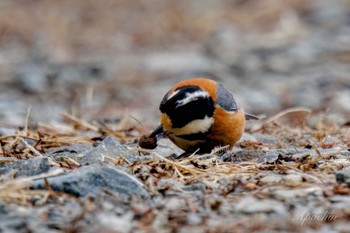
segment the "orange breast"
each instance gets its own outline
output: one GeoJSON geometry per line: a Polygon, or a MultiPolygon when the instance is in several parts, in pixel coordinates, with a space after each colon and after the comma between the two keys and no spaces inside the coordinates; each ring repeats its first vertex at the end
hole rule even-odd
{"type": "Polygon", "coordinates": [[[224,110],[219,107],[217,107],[214,114],[215,120],[212,130],[211,134],[208,136],[211,140],[215,141],[221,145],[229,145],[231,149],[235,143],[239,140],[242,135],[244,131],[245,125],[245,117],[243,111],[233,112],[228,112],[224,110]]]}

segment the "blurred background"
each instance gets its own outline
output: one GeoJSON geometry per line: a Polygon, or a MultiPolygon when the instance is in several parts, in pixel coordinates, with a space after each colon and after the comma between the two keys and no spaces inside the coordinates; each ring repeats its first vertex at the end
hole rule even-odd
{"type": "Polygon", "coordinates": [[[249,113],[271,115],[288,107],[301,106],[311,108],[314,112],[325,111],[333,115],[339,122],[348,120],[350,115],[350,0],[344,0],[180,0],[102,0],[98,1],[88,0],[0,0],[0,126],[10,126],[23,125],[29,108],[31,120],[47,122],[61,120],[60,112],[65,111],[87,120],[107,118],[120,118],[126,112],[147,126],[155,126],[158,121],[158,107],[161,99],[172,85],[183,79],[199,76],[211,78],[225,84],[249,113]]]}

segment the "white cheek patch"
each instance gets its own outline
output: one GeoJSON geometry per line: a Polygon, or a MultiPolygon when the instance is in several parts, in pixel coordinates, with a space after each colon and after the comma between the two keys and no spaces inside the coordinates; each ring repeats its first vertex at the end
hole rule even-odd
{"type": "Polygon", "coordinates": [[[209,131],[209,130],[212,126],[214,122],[214,119],[215,118],[206,116],[204,119],[197,119],[190,122],[184,126],[180,128],[172,128],[171,131],[176,135],[183,135],[199,133],[205,133],[209,131]]]}
{"type": "Polygon", "coordinates": [[[187,104],[188,103],[197,99],[201,97],[206,98],[210,97],[208,92],[204,91],[198,91],[191,93],[187,93],[184,99],[183,99],[176,101],[176,108],[187,104]]]}

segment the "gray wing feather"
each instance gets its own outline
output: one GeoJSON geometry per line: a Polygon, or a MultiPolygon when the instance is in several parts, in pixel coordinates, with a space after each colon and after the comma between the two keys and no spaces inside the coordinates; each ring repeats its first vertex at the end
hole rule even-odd
{"type": "Polygon", "coordinates": [[[218,83],[217,95],[216,104],[220,106],[222,108],[228,111],[237,111],[238,109],[237,103],[236,102],[232,94],[226,89],[225,89],[221,83],[218,83]]]}

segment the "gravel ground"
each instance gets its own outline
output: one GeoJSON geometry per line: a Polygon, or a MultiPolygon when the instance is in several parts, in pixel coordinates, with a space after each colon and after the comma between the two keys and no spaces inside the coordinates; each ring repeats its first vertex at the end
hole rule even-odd
{"type": "Polygon", "coordinates": [[[127,1],[42,1],[18,1],[3,0],[0,6],[0,231],[9,232],[349,232],[350,223],[350,3],[345,0],[307,0],[215,1],[191,0],[146,2],[137,0],[127,1]],[[198,76],[207,77],[221,82],[230,89],[247,112],[263,116],[262,120],[248,123],[244,136],[231,151],[215,151],[210,154],[180,159],[173,159],[182,152],[167,140],[162,141],[155,151],[147,151],[137,148],[137,138],[153,129],[158,123],[158,106],[162,97],[172,85],[181,80],[198,76]]]}

